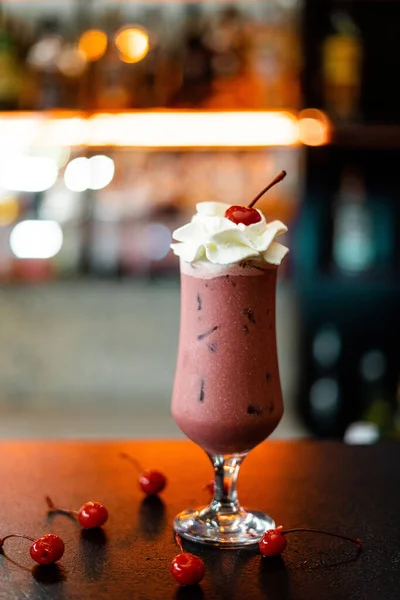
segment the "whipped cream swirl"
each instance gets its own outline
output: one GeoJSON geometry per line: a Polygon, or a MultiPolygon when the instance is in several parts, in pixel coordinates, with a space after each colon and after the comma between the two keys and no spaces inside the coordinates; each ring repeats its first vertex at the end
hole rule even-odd
{"type": "Polygon", "coordinates": [[[247,259],[257,259],[278,266],[288,252],[288,248],[275,241],[277,237],[285,233],[288,228],[280,221],[276,220],[268,223],[262,213],[258,211],[261,216],[261,221],[250,225],[237,224],[224,217],[224,213],[231,205],[218,202],[203,202],[196,205],[197,212],[192,218],[191,222],[174,231],[173,237],[178,243],[170,244],[174,253],[186,262],[202,261],[207,260],[214,264],[225,265],[237,263],[247,259]]]}

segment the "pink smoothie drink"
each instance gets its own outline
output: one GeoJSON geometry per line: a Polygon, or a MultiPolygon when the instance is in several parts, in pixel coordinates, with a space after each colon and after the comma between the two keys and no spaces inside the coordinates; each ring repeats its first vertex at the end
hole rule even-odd
{"type": "Polygon", "coordinates": [[[217,202],[198,203],[191,221],[174,231],[172,249],[181,260],[181,323],[177,365],[172,401],[172,415],[184,433],[208,453],[214,470],[214,497],[208,506],[183,511],[174,518],[174,531],[192,541],[213,544],[222,547],[239,547],[258,543],[265,531],[275,527],[275,522],[270,516],[259,511],[246,511],[238,500],[236,486],[240,466],[248,451],[266,439],[279,423],[283,410],[277,358],[275,322],[275,303],[277,268],[289,250],[275,239],[287,231],[286,226],[278,220],[268,222],[264,215],[252,207],[262,195],[286,176],[283,170],[248,206],[234,206],[217,202]]]}
{"type": "Polygon", "coordinates": [[[210,454],[229,454],[246,452],[265,440],[277,426],[282,416],[283,407],[277,360],[275,323],[275,305],[277,266],[250,260],[228,266],[211,266],[204,262],[188,263],[181,260],[181,321],[178,357],[175,382],[172,401],[172,413],[175,420],[185,434],[210,454]]]}

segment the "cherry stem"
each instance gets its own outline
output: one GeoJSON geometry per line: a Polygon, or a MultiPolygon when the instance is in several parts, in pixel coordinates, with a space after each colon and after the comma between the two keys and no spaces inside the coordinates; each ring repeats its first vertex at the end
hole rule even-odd
{"type": "Polygon", "coordinates": [[[297,528],[293,529],[285,530],[278,528],[280,533],[283,535],[290,533],[301,532],[305,532],[316,533],[330,536],[342,539],[351,542],[355,544],[360,548],[362,548],[362,541],[358,538],[352,538],[343,535],[330,532],[322,531],[314,529],[302,528],[297,528]]]}
{"type": "Polygon", "coordinates": [[[55,505],[51,498],[49,496],[45,496],[45,499],[50,513],[51,512],[58,512],[73,515],[78,515],[80,511],[77,511],[61,508],[55,505]]]}
{"type": "Polygon", "coordinates": [[[32,542],[34,542],[37,540],[36,539],[29,536],[27,536],[23,534],[10,534],[0,539],[0,549],[2,549],[5,541],[10,538],[21,538],[26,539],[32,542]]]}
{"type": "Polygon", "coordinates": [[[248,206],[248,208],[252,208],[261,197],[270,189],[285,178],[287,173],[283,170],[276,176],[270,184],[266,187],[252,200],[248,206]]]}
{"type": "Polygon", "coordinates": [[[184,549],[183,548],[181,536],[179,534],[175,534],[175,540],[182,554],[184,553],[184,549]]]}
{"type": "Polygon", "coordinates": [[[128,454],[121,451],[120,456],[128,461],[135,467],[139,474],[143,472],[144,470],[143,468],[137,460],[128,454]]]}

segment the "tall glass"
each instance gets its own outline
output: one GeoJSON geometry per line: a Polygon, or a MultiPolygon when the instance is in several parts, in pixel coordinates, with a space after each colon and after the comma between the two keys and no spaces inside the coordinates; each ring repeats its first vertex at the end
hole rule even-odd
{"type": "Polygon", "coordinates": [[[276,347],[275,306],[277,267],[266,263],[248,261],[226,267],[213,265],[206,262],[188,263],[181,260],[181,324],[177,366],[172,401],[172,414],[177,424],[187,436],[205,450],[213,465],[215,478],[214,497],[209,506],[183,511],[174,519],[174,528],[180,535],[194,541],[232,547],[252,544],[258,541],[266,530],[275,527],[273,519],[260,511],[248,512],[241,506],[237,496],[236,484],[240,466],[247,453],[271,434],[282,418],[283,408],[276,347]]]}

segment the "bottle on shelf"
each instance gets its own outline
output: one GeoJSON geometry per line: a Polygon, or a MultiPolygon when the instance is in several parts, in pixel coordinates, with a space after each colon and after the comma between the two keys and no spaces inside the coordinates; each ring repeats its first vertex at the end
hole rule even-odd
{"type": "Polygon", "coordinates": [[[389,437],[393,434],[394,426],[395,406],[387,387],[387,360],[385,349],[375,348],[365,352],[361,357],[359,365],[359,371],[361,380],[360,395],[363,399],[364,411],[362,415],[363,420],[374,425],[379,432],[381,438],[385,438],[389,437]]]}
{"type": "Polygon", "coordinates": [[[27,63],[29,68],[34,75],[36,80],[36,97],[31,99],[34,104],[33,108],[37,110],[60,108],[65,106],[65,78],[58,68],[57,63],[62,51],[64,40],[62,33],[62,27],[58,17],[46,17],[38,23],[35,39],[27,54],[27,63]]]}
{"type": "Polygon", "coordinates": [[[212,57],[212,52],[206,43],[207,33],[207,22],[203,19],[203,15],[197,7],[192,6],[187,9],[187,14],[183,28],[183,39],[180,50],[180,58],[182,73],[182,84],[174,99],[174,105],[178,107],[198,107],[203,105],[210,95],[213,76],[211,63],[212,57]]]}
{"type": "Polygon", "coordinates": [[[13,110],[18,108],[19,97],[22,84],[21,67],[18,59],[17,42],[14,37],[11,30],[11,25],[4,12],[0,3],[0,110],[13,110]]]}
{"type": "Polygon", "coordinates": [[[355,275],[364,273],[373,267],[375,256],[375,251],[372,216],[367,201],[367,196],[362,175],[349,167],[342,171],[339,191],[334,205],[333,236],[332,252],[335,266],[344,273],[355,275]]]}
{"type": "Polygon", "coordinates": [[[122,18],[118,9],[108,9],[103,16],[103,25],[102,29],[107,34],[108,42],[106,50],[102,57],[96,62],[91,65],[91,84],[87,87],[86,100],[87,108],[101,110],[124,110],[134,105],[133,95],[135,87],[129,79],[129,67],[132,65],[127,65],[121,60],[119,51],[115,44],[115,35],[120,28],[122,23],[122,18]]]}
{"type": "Polygon", "coordinates": [[[254,82],[254,95],[257,100],[258,107],[274,109],[298,108],[300,104],[300,83],[301,55],[299,35],[296,17],[296,13],[283,12],[276,7],[275,11],[271,11],[270,18],[265,20],[250,20],[247,27],[250,31],[248,59],[248,70],[254,82]]]}
{"type": "Polygon", "coordinates": [[[207,106],[211,108],[235,108],[246,107],[247,100],[254,98],[254,94],[249,93],[248,84],[245,74],[249,44],[249,38],[246,32],[246,18],[242,11],[235,7],[229,7],[223,10],[211,21],[209,30],[206,35],[206,42],[211,52],[210,59],[210,64],[212,71],[212,84],[210,90],[210,95],[206,102],[207,106]]]}
{"type": "Polygon", "coordinates": [[[361,33],[351,16],[346,12],[340,11],[332,13],[331,20],[332,30],[323,42],[322,51],[322,68],[323,90],[325,108],[333,119],[342,122],[347,122],[357,120],[359,116],[363,53],[363,45],[361,33]]]}

